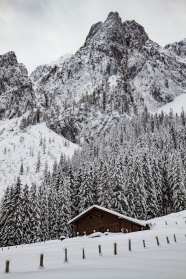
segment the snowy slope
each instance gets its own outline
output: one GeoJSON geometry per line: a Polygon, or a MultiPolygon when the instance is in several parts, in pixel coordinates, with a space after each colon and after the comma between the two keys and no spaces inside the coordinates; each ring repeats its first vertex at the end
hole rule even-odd
{"type": "Polygon", "coordinates": [[[114,278],[121,279],[125,278],[130,279],[185,279],[185,275],[186,269],[185,265],[186,245],[185,231],[186,225],[186,210],[184,211],[151,220],[151,224],[155,224],[150,231],[145,231],[126,234],[118,233],[100,237],[90,238],[87,236],[68,239],[61,242],[57,240],[44,243],[39,243],[15,247],[5,248],[0,252],[1,256],[0,267],[0,278],[25,279],[56,279],[60,278],[67,279],[75,278],[104,279],[109,279],[114,278]],[[4,274],[5,262],[8,258],[10,261],[10,274],[4,274]],[[40,253],[44,253],[44,268],[39,268],[39,257],[40,253]],[[64,263],[64,248],[68,249],[68,263],[64,263]],[[118,251],[117,255],[113,254],[113,243],[117,243],[118,251]],[[128,239],[131,238],[132,248],[132,252],[128,251],[128,239]],[[98,245],[102,246],[102,255],[98,255],[98,245]],[[85,255],[86,259],[82,259],[82,248],[85,248],[85,255]],[[157,245],[155,236],[159,237],[160,246],[157,245]],[[146,248],[144,248],[142,240],[145,240],[146,248]],[[167,243],[166,237],[169,237],[170,244],[167,243]],[[176,243],[174,239],[174,234],[176,237],[176,243]]]}
{"type": "Polygon", "coordinates": [[[1,121],[0,124],[0,197],[2,196],[3,190],[9,185],[15,183],[16,179],[20,174],[21,162],[23,163],[23,175],[21,175],[21,180],[23,184],[27,183],[29,186],[31,182],[37,184],[41,182],[43,177],[43,172],[47,163],[49,170],[52,170],[52,167],[55,160],[59,161],[60,156],[62,153],[67,156],[71,157],[78,146],[70,142],[61,136],[52,131],[47,127],[45,123],[38,124],[27,128],[23,130],[18,129],[22,118],[13,118],[15,119],[1,121]],[[36,173],[36,168],[38,160],[38,157],[40,157],[40,170],[36,173]]]}
{"type": "Polygon", "coordinates": [[[164,111],[165,113],[169,113],[172,109],[174,113],[178,113],[180,116],[180,114],[183,109],[186,110],[186,93],[184,94],[183,94],[175,98],[173,102],[168,103],[160,108],[159,108],[157,112],[160,113],[162,112],[160,111],[164,111]]]}

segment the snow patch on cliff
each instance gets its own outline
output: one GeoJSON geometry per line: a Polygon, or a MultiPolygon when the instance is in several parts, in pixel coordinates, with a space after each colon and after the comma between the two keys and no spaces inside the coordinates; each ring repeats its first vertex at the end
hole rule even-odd
{"type": "Polygon", "coordinates": [[[169,113],[171,109],[172,110],[174,111],[172,112],[179,114],[180,116],[180,112],[181,113],[183,109],[186,110],[186,91],[185,94],[183,94],[175,98],[174,101],[170,102],[158,109],[158,113],[162,113],[160,112],[162,111],[166,113],[169,113]]]}

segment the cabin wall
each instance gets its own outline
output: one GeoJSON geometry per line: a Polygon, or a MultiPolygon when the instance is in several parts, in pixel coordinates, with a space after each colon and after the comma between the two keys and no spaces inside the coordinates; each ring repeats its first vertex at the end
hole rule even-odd
{"type": "Polygon", "coordinates": [[[84,235],[84,232],[86,232],[86,234],[90,234],[94,232],[94,230],[97,232],[106,232],[108,229],[110,233],[111,232],[118,232],[119,230],[119,222],[118,217],[100,210],[93,209],[91,212],[89,212],[80,219],[76,221],[75,226],[76,224],[76,232],[79,232],[79,235],[84,235]]]}
{"type": "Polygon", "coordinates": [[[127,220],[122,219],[117,216],[98,209],[93,209],[86,214],[84,215],[74,223],[76,230],[76,234],[78,231],[79,235],[84,235],[84,231],[88,235],[93,233],[94,231],[99,232],[107,232],[109,229],[109,232],[122,232],[120,231],[127,232],[131,232],[143,230],[148,229],[137,224],[131,222],[127,220]]]}
{"type": "Polygon", "coordinates": [[[126,220],[120,219],[119,221],[120,231],[127,232],[133,232],[143,230],[146,228],[144,227],[143,227],[139,225],[138,225],[126,220]]]}

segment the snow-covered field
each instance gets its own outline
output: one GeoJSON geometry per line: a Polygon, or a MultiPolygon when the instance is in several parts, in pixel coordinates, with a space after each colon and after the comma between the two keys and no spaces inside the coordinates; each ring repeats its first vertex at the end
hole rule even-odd
{"type": "Polygon", "coordinates": [[[117,234],[102,235],[102,237],[91,238],[87,236],[67,239],[62,242],[58,240],[21,246],[6,248],[0,251],[0,278],[23,279],[56,279],[60,278],[67,279],[78,278],[99,279],[119,278],[136,279],[186,279],[186,210],[181,212],[152,220],[151,223],[154,224],[152,230],[132,233],[128,234],[117,233],[117,234]],[[10,259],[10,274],[4,274],[5,266],[5,261],[10,259]],[[39,268],[39,257],[42,252],[44,255],[44,268],[39,268]],[[64,248],[67,248],[68,254],[68,263],[64,263],[64,248]],[[128,251],[128,239],[131,238],[132,247],[132,251],[128,251]],[[114,243],[117,243],[118,251],[117,255],[114,255],[114,243]],[[102,256],[98,252],[98,245],[101,245],[102,251],[102,256]],[[82,248],[85,248],[85,259],[82,259],[82,248]],[[159,237],[160,246],[157,247],[156,236],[159,237]],[[166,237],[169,237],[170,244],[167,243],[166,237]],[[143,240],[145,240],[146,248],[143,247],[143,240]],[[176,243],[174,239],[174,234],[176,237],[176,243]]]}

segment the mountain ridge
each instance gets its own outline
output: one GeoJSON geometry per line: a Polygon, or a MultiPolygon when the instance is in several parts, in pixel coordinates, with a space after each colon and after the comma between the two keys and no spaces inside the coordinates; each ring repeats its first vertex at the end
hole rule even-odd
{"type": "Polygon", "coordinates": [[[186,85],[184,80],[186,75],[186,63],[184,60],[186,53],[186,39],[179,42],[167,45],[163,48],[150,40],[143,27],[133,20],[122,22],[118,12],[110,12],[107,18],[104,22],[98,22],[91,27],[84,44],[75,54],[60,59],[49,64],[39,66],[33,71],[29,78],[25,66],[17,61],[15,53],[11,52],[1,56],[1,89],[0,100],[1,102],[0,113],[1,118],[5,117],[9,118],[20,115],[29,110],[39,106],[45,110],[58,109],[63,113],[66,106],[72,106],[73,101],[80,102],[82,98],[85,94],[92,95],[94,91],[99,91],[111,76],[116,75],[118,86],[128,100],[129,106],[134,107],[133,101],[140,111],[146,106],[151,110],[155,110],[173,99],[184,92],[186,85]],[[11,108],[13,98],[18,105],[11,108]],[[9,72],[10,76],[4,78],[4,72],[9,72]],[[8,71],[3,70],[7,67],[9,67],[8,71]],[[21,106],[21,111],[17,108],[21,106]],[[13,77],[14,83],[11,82],[13,77]],[[24,102],[20,101],[25,98],[24,102]],[[11,95],[9,91],[13,91],[11,95]]]}
{"type": "Polygon", "coordinates": [[[183,58],[180,58],[167,48],[162,48],[156,43],[150,40],[143,27],[134,21],[122,21],[118,13],[111,12],[105,21],[94,24],[91,28],[82,47],[73,55],[69,59],[65,59],[63,63],[43,66],[42,70],[37,69],[30,74],[34,84],[38,101],[43,109],[47,111],[52,109],[58,120],[53,123],[48,125],[57,132],[61,131],[63,136],[66,136],[66,130],[68,130],[68,134],[72,134],[67,127],[74,126],[74,131],[75,135],[68,137],[69,140],[78,141],[82,136],[83,127],[85,123],[81,125],[76,119],[81,118],[83,113],[85,113],[87,118],[90,118],[88,122],[93,121],[92,112],[85,112],[85,108],[89,105],[90,111],[94,111],[98,110],[101,114],[110,113],[114,110],[118,111],[120,115],[124,113],[130,115],[142,112],[146,106],[151,111],[157,111],[158,108],[167,103],[173,101],[176,96],[185,93],[186,85],[185,79],[186,75],[186,64],[183,58]],[[115,86],[110,88],[109,83],[109,79],[115,79],[115,86]],[[70,123],[65,124],[64,119],[71,119],[70,123]],[[82,110],[79,118],[79,106],[82,110]]]}
{"type": "MultiPolygon", "coordinates": [[[[144,28],[133,20],[123,22],[117,12],[111,12],[104,22],[99,21],[91,27],[83,45],[75,54],[70,54],[48,64],[38,66],[29,77],[25,66],[18,62],[14,52],[9,52],[0,56],[0,119],[10,119],[20,117],[19,122],[24,121],[24,128],[25,134],[30,131],[31,127],[42,122],[46,123],[48,128],[61,136],[65,137],[67,141],[75,143],[79,146],[96,138],[104,131],[105,134],[123,118],[139,114],[145,110],[156,112],[164,105],[172,101],[178,96],[186,93],[186,40],[166,45],[164,48],[150,40],[144,28]]],[[[19,126],[17,133],[21,135],[22,131],[19,126]]],[[[0,129],[0,134],[3,134],[3,129],[0,129]]]]}

